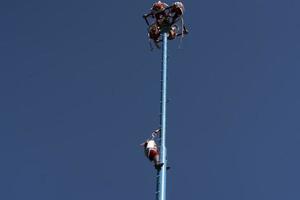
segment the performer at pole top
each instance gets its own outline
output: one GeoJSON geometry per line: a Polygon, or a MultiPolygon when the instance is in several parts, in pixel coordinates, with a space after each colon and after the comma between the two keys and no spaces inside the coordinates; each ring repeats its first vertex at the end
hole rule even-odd
{"type": "Polygon", "coordinates": [[[172,23],[175,23],[178,18],[179,20],[180,16],[181,18],[184,12],[184,6],[182,2],[175,2],[171,7],[171,14],[173,15],[172,18],[172,23]]]}
{"type": "Polygon", "coordinates": [[[149,38],[153,40],[155,43],[159,43],[160,32],[159,27],[157,24],[151,24],[153,25],[149,26],[149,31],[148,35],[149,33],[149,38]]]}
{"type": "Polygon", "coordinates": [[[148,25],[150,25],[147,19],[150,15],[151,17],[156,19],[156,21],[158,21],[165,17],[166,17],[166,13],[164,12],[167,7],[170,7],[167,4],[160,1],[159,1],[155,3],[151,6],[150,13],[146,14],[143,16],[145,19],[148,25]]]}

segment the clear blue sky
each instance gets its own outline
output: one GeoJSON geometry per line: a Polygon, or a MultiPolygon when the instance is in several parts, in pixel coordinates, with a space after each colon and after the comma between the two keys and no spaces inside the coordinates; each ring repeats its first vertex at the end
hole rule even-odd
{"type": "MultiPolygon", "coordinates": [[[[144,155],[139,145],[159,123],[160,51],[149,52],[145,23],[141,17],[150,7],[153,1],[98,1],[94,0],[80,1],[54,0],[50,1],[30,0],[24,1],[17,0],[0,2],[0,178],[0,200],[100,200],[108,199],[153,200],[155,195],[155,171],[144,155]]],[[[211,0],[207,1],[185,1],[186,11],[185,20],[190,32],[181,49],[177,49],[178,41],[171,42],[169,53],[169,65],[168,144],[169,162],[172,168],[168,175],[168,199],[175,200],[300,200],[300,159],[300,96],[299,92],[300,58],[300,2],[296,0],[211,0]]]]}

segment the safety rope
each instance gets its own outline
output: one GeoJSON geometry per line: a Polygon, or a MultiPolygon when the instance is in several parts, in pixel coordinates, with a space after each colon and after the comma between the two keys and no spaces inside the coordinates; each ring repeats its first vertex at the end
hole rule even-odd
{"type": "Polygon", "coordinates": [[[181,19],[181,35],[179,45],[178,47],[180,50],[182,42],[183,41],[184,33],[184,21],[182,16],[180,17],[181,19]]]}

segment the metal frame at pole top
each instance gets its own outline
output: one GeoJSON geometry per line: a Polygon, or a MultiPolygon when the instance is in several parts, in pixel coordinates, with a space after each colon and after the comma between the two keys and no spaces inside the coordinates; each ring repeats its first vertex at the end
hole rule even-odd
{"type": "Polygon", "coordinates": [[[166,200],[166,181],[167,175],[166,171],[167,165],[167,156],[166,139],[166,135],[167,115],[166,110],[167,100],[167,57],[168,59],[167,52],[167,39],[168,35],[166,31],[165,30],[162,34],[163,38],[162,55],[161,77],[161,93],[160,122],[161,129],[160,136],[160,161],[165,164],[160,168],[162,169],[157,172],[157,184],[156,199],[159,200],[166,200]]]}

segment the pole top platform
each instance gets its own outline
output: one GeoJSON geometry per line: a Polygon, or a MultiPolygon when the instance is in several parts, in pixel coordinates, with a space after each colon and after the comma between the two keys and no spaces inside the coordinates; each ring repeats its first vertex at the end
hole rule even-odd
{"type": "Polygon", "coordinates": [[[188,32],[188,31],[184,23],[183,16],[185,10],[184,6],[182,2],[176,2],[169,6],[169,5],[163,2],[159,1],[153,4],[149,12],[143,15],[143,19],[144,18],[148,27],[148,34],[149,40],[153,42],[157,48],[160,48],[159,44],[162,42],[162,34],[167,32],[168,36],[168,40],[173,40],[179,37],[183,38],[188,32]]]}

